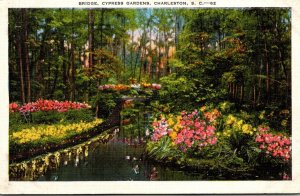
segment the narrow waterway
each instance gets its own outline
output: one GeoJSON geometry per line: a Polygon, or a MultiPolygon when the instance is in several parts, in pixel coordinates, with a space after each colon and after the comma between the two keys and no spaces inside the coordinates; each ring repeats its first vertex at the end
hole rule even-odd
{"type": "Polygon", "coordinates": [[[93,143],[89,144],[91,145],[88,156],[80,156],[69,161],[63,161],[57,169],[50,170],[38,178],[39,181],[83,181],[137,181],[160,180],[201,180],[204,178],[199,173],[195,174],[182,171],[176,169],[158,165],[144,158],[143,154],[144,150],[144,145],[136,142],[130,142],[125,139],[119,139],[115,138],[106,144],[99,144],[93,148],[93,143]]]}

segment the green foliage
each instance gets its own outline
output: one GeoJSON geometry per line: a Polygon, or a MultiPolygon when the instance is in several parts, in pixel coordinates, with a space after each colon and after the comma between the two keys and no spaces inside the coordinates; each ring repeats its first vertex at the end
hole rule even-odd
{"type": "Polygon", "coordinates": [[[10,126],[16,124],[22,124],[20,123],[24,122],[24,120],[22,116],[21,117],[21,113],[15,112],[10,112],[9,115],[9,122],[10,126]]]}
{"type": "Polygon", "coordinates": [[[134,108],[126,108],[121,111],[121,115],[123,119],[129,119],[127,118],[134,119],[136,118],[139,113],[137,113],[141,110],[134,108]]]}
{"type": "Polygon", "coordinates": [[[157,142],[148,142],[147,145],[146,150],[149,156],[159,161],[169,161],[179,159],[184,160],[182,159],[184,155],[181,151],[180,151],[175,148],[174,147],[170,138],[168,137],[164,137],[157,142]]]}
{"type": "Polygon", "coordinates": [[[94,108],[98,108],[97,115],[102,118],[107,118],[114,108],[115,108],[117,99],[118,98],[121,96],[118,93],[114,92],[98,92],[96,95],[91,98],[92,107],[94,108]]]}
{"type": "Polygon", "coordinates": [[[70,110],[66,112],[47,111],[47,112],[40,111],[32,113],[31,116],[32,123],[37,124],[53,124],[59,122],[65,122],[70,123],[82,121],[88,122],[93,120],[94,118],[94,116],[91,110],[82,109],[80,110],[70,110]]]}
{"type": "Polygon", "coordinates": [[[239,152],[238,154],[236,149],[232,149],[230,144],[225,140],[220,140],[217,145],[203,148],[192,152],[190,151],[186,153],[179,150],[173,146],[169,137],[164,137],[157,142],[148,142],[147,145],[146,150],[149,157],[161,162],[172,164],[175,164],[183,168],[201,171],[212,172],[217,172],[223,175],[230,174],[234,175],[244,173],[243,175],[247,175],[253,171],[256,165],[256,161],[258,153],[254,150],[248,149],[244,152],[248,154],[245,156],[239,152]]]}
{"type": "Polygon", "coordinates": [[[94,120],[94,115],[92,111],[93,110],[81,109],[79,110],[70,110],[66,112],[48,111],[40,111],[32,113],[29,115],[25,116],[20,113],[14,112],[15,113],[10,113],[9,120],[9,128],[10,132],[15,131],[17,131],[25,128],[29,128],[36,125],[41,124],[46,125],[61,123],[66,124],[70,123],[74,123],[82,121],[87,122],[94,120]]]}
{"type": "Polygon", "coordinates": [[[191,107],[191,104],[190,106],[188,105],[193,103],[193,99],[197,95],[193,93],[194,87],[194,86],[193,82],[184,76],[177,76],[177,74],[171,74],[171,75],[161,78],[162,89],[159,92],[159,97],[162,104],[167,104],[171,102],[171,111],[179,111],[184,107],[191,107]],[[182,103],[180,104],[173,104],[175,103],[182,103]]]}
{"type": "Polygon", "coordinates": [[[10,133],[12,131],[16,131],[20,130],[24,128],[30,127],[32,124],[31,125],[29,117],[26,118],[19,113],[17,112],[13,112],[15,113],[9,113],[9,129],[10,133]]]}

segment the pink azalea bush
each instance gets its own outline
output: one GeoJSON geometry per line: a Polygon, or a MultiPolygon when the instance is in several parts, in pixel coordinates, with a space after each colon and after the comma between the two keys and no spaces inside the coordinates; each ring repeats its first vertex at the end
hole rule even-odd
{"type": "Polygon", "coordinates": [[[259,144],[260,144],[259,148],[265,153],[275,158],[281,158],[285,161],[286,161],[290,160],[291,156],[291,139],[281,134],[277,134],[269,133],[269,127],[265,127],[262,126],[258,127],[259,131],[259,133],[256,137],[255,141],[259,144]]]}
{"type": "Polygon", "coordinates": [[[151,137],[151,141],[147,147],[149,154],[159,160],[167,161],[170,160],[177,164],[190,165],[188,164],[200,166],[203,160],[207,161],[206,163],[210,163],[209,161],[214,159],[213,164],[220,164],[221,167],[226,164],[226,168],[243,168],[246,170],[250,168],[254,169],[262,169],[259,167],[269,163],[270,169],[280,173],[273,173],[280,179],[287,180],[291,179],[290,171],[291,151],[291,138],[285,134],[271,132],[269,126],[256,126],[241,117],[235,117],[231,112],[228,116],[221,113],[218,109],[210,108],[203,106],[199,111],[197,110],[190,112],[183,111],[177,116],[172,115],[164,116],[154,121],[152,125],[153,131],[151,137]],[[231,131],[231,134],[224,134],[231,131]]]}
{"type": "Polygon", "coordinates": [[[14,103],[11,103],[10,106],[10,111],[14,112],[18,111],[22,113],[34,112],[41,111],[52,111],[65,112],[71,109],[77,110],[80,109],[90,108],[90,106],[89,105],[85,103],[73,102],[69,101],[65,101],[49,100],[40,99],[35,102],[30,102],[25,104],[20,107],[16,107],[18,106],[14,103]]]}
{"type": "Polygon", "coordinates": [[[215,145],[217,142],[217,138],[215,133],[216,129],[211,123],[218,117],[219,113],[214,110],[211,112],[205,112],[203,117],[198,110],[194,110],[194,111],[190,113],[184,112],[186,111],[181,112],[181,116],[177,117],[178,121],[176,125],[169,118],[168,120],[163,117],[159,120],[154,121],[152,125],[153,129],[153,133],[151,139],[151,140],[155,142],[159,140],[164,136],[170,137],[174,144],[183,151],[192,148],[201,148],[206,146],[215,145]],[[172,122],[172,124],[168,124],[168,122],[172,122]]]}
{"type": "Polygon", "coordinates": [[[12,112],[17,112],[18,111],[20,106],[15,102],[11,103],[9,105],[9,111],[12,112]]]}
{"type": "Polygon", "coordinates": [[[196,110],[191,113],[182,112],[182,118],[181,123],[182,129],[178,132],[177,137],[175,140],[175,144],[180,146],[182,150],[186,151],[185,150],[192,147],[197,148],[195,147],[201,148],[210,145],[215,145],[217,142],[217,137],[215,136],[215,132],[216,128],[203,119],[200,118],[199,114],[200,113],[196,110]]]}

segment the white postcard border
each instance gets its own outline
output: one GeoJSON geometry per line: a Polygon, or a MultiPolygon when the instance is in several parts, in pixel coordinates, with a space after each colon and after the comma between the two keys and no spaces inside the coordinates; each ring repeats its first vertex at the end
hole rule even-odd
{"type": "MultiPolygon", "coordinates": [[[[59,182],[13,182],[8,181],[8,106],[9,102],[8,87],[8,8],[65,8],[69,7],[86,8],[92,8],[103,7],[102,5],[84,6],[79,5],[79,2],[86,2],[86,0],[44,0],[40,1],[34,0],[0,0],[0,17],[1,23],[0,36],[0,43],[1,52],[0,63],[1,68],[0,75],[1,80],[0,85],[1,92],[0,97],[1,102],[0,107],[0,117],[1,121],[0,130],[0,162],[1,166],[0,173],[0,193],[27,193],[62,194],[66,193],[115,194],[139,194],[143,193],[148,194],[176,194],[215,193],[300,193],[300,107],[300,41],[300,4],[295,0],[266,0],[262,1],[246,0],[210,0],[216,2],[216,6],[202,6],[198,5],[198,8],[210,7],[214,8],[221,7],[292,7],[292,122],[293,134],[292,153],[293,157],[292,164],[292,176],[293,180],[287,181],[176,181],[153,181],[149,182],[115,181],[81,181],[59,182]]],[[[141,8],[150,6],[131,6],[126,5],[116,8],[141,8]]],[[[99,0],[89,1],[92,2],[104,2],[99,0]]],[[[155,0],[145,0],[153,3],[155,0]]],[[[150,7],[159,8],[153,5],[150,7]]],[[[192,6],[185,6],[191,9],[192,6]]],[[[169,6],[159,6],[162,7],[171,7],[169,6]]],[[[139,0],[131,0],[130,2],[135,1],[139,0]]],[[[105,6],[108,7],[116,7],[114,6],[105,6]]],[[[191,3],[192,1],[186,1],[191,3]]],[[[199,2],[198,0],[193,2],[199,2]]]]}

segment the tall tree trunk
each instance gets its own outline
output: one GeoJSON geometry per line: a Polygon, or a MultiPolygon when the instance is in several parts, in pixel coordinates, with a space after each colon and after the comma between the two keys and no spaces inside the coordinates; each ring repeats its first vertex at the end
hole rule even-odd
{"type": "MultiPolygon", "coordinates": [[[[126,67],[126,44],[124,36],[122,39],[122,46],[123,60],[123,64],[125,70],[126,67]]],[[[126,19],[123,15],[122,20],[123,26],[123,30],[126,31],[126,19]]]]}
{"type": "MultiPolygon", "coordinates": [[[[147,34],[146,32],[147,28],[144,28],[143,31],[141,42],[141,50],[140,67],[140,72],[138,81],[140,82],[141,77],[142,73],[146,74],[146,68],[147,64],[145,63],[146,61],[146,55],[147,47],[146,49],[147,39],[147,34]]],[[[148,24],[147,25],[148,27],[148,24]]]]}
{"type": "Polygon", "coordinates": [[[93,10],[90,9],[88,12],[88,45],[89,49],[88,47],[89,53],[89,68],[92,69],[94,62],[93,63],[94,53],[93,55],[94,51],[94,43],[93,45],[94,37],[94,15],[93,10]]]}
{"type": "Polygon", "coordinates": [[[156,71],[156,81],[159,81],[160,75],[160,71],[161,57],[161,48],[159,43],[160,41],[160,32],[158,32],[158,43],[157,41],[158,45],[158,65],[156,71]]]}
{"type": "Polygon", "coordinates": [[[101,8],[101,12],[100,25],[100,49],[102,49],[103,45],[103,33],[104,19],[104,10],[105,9],[101,8]]]}
{"type": "MultiPolygon", "coordinates": [[[[256,100],[257,103],[261,102],[260,101],[262,86],[262,79],[263,78],[259,77],[258,88],[258,94],[256,100]]],[[[262,75],[263,63],[261,58],[261,61],[259,71],[259,75],[261,76],[262,75]]]]}
{"type": "MultiPolygon", "coordinates": [[[[74,33],[75,35],[74,28],[74,7],[72,10],[72,30],[71,47],[71,96],[70,96],[72,101],[75,101],[75,73],[76,69],[75,64],[75,51],[74,53],[75,48],[74,33]]],[[[93,61],[91,56],[91,62],[93,61]]]]}
{"type": "Polygon", "coordinates": [[[134,47],[133,49],[134,44],[133,46],[134,40],[134,32],[132,29],[131,34],[131,41],[132,47],[130,51],[130,61],[131,73],[131,77],[133,74],[133,53],[134,47]]]}
{"type": "MultiPolygon", "coordinates": [[[[270,99],[269,101],[270,97],[270,70],[269,65],[269,61],[268,57],[269,58],[267,54],[267,50],[266,52],[266,95],[267,103],[269,103],[270,99]]],[[[266,45],[265,48],[266,50],[266,45]]]]}
{"type": "Polygon", "coordinates": [[[254,84],[253,89],[253,106],[255,109],[257,101],[256,100],[256,87],[254,84]]]}
{"type": "Polygon", "coordinates": [[[25,90],[24,80],[23,67],[22,49],[21,42],[22,44],[21,33],[21,28],[18,33],[16,42],[16,46],[18,53],[18,59],[19,69],[19,73],[21,88],[21,97],[22,103],[26,103],[25,90]]]}
{"type": "Polygon", "coordinates": [[[138,62],[139,57],[141,52],[141,44],[138,49],[138,52],[136,56],[134,68],[133,76],[135,79],[136,75],[136,69],[138,62]]]}
{"type": "MultiPolygon", "coordinates": [[[[54,98],[54,94],[56,90],[57,83],[59,72],[59,65],[56,65],[54,73],[54,78],[52,88],[50,95],[51,100],[52,99],[54,98]]],[[[56,46],[56,50],[58,51],[58,56],[59,54],[60,46],[59,42],[56,46]]]]}
{"type": "Polygon", "coordinates": [[[24,49],[25,62],[26,70],[26,78],[25,76],[27,87],[27,97],[26,101],[29,102],[31,102],[31,85],[30,68],[29,53],[28,46],[29,42],[28,41],[28,16],[27,9],[22,9],[23,15],[23,20],[24,28],[23,26],[24,34],[24,41],[23,39],[24,49]]]}
{"type": "Polygon", "coordinates": [[[243,101],[244,93],[244,87],[245,86],[241,85],[240,90],[240,103],[244,102],[243,101]]]}
{"type": "Polygon", "coordinates": [[[44,76],[44,69],[46,54],[46,44],[45,40],[47,39],[50,29],[49,31],[48,25],[47,27],[42,35],[42,38],[40,47],[39,52],[39,56],[36,64],[35,71],[37,76],[36,77],[36,82],[40,84],[41,88],[39,88],[37,95],[38,98],[46,96],[45,95],[45,85],[46,87],[44,76]]]}
{"type": "Polygon", "coordinates": [[[75,69],[76,71],[75,62],[75,54],[74,52],[75,44],[72,44],[71,47],[71,92],[70,97],[72,101],[75,101],[75,69]]]}
{"type": "Polygon", "coordinates": [[[66,66],[66,92],[65,96],[66,100],[69,100],[70,99],[71,87],[71,83],[70,72],[72,65],[72,47],[73,47],[71,43],[69,42],[68,41],[68,45],[67,54],[68,60],[66,66]]]}
{"type": "MultiPolygon", "coordinates": [[[[48,65],[47,68],[47,72],[45,72],[49,75],[46,77],[48,77],[46,85],[45,94],[46,92],[46,98],[50,98],[49,96],[51,95],[49,95],[51,88],[50,89],[51,85],[51,79],[50,81],[51,75],[51,65],[50,63],[46,64],[48,65]]],[[[50,53],[51,48],[50,49],[50,50],[47,51],[46,58],[46,62],[49,62],[50,60],[50,58],[48,58],[52,55],[50,53]]],[[[51,47],[52,47],[53,46],[49,46],[51,47]]]]}
{"type": "MultiPolygon", "coordinates": [[[[61,56],[63,60],[62,61],[62,72],[61,70],[62,76],[62,81],[64,85],[65,85],[63,89],[64,93],[64,96],[68,95],[67,94],[67,68],[65,58],[65,52],[64,39],[65,38],[61,37],[60,44],[60,56],[61,56]]],[[[66,99],[66,97],[63,98],[66,99]]]]}
{"type": "Polygon", "coordinates": [[[149,75],[149,78],[152,79],[153,79],[152,68],[152,62],[153,64],[152,59],[153,59],[152,54],[153,56],[152,51],[152,26],[150,25],[149,33],[150,39],[149,37],[150,41],[150,45],[149,54],[148,54],[151,59],[150,64],[148,61],[147,65],[148,63],[148,67],[147,71],[149,75]]]}

